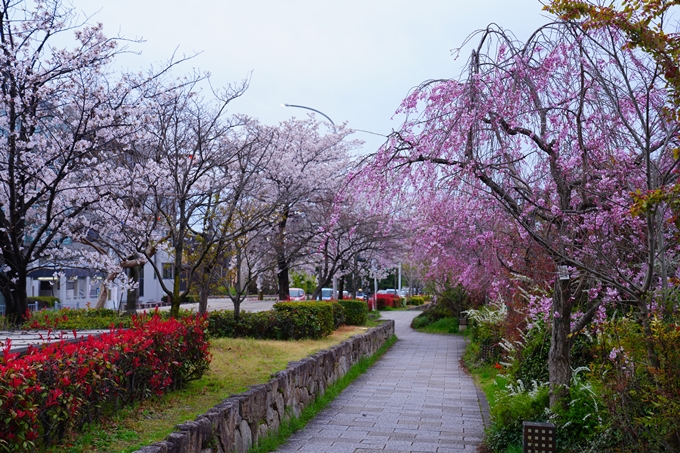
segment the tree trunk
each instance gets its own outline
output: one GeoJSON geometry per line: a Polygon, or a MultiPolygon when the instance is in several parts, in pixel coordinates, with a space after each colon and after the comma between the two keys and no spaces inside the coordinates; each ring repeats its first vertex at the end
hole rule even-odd
{"type": "MultiPolygon", "coordinates": [[[[183,245],[180,244],[175,247],[175,259],[173,265],[173,288],[171,298],[171,311],[170,309],[171,316],[177,318],[179,315],[181,300],[181,291],[182,263],[183,245]]],[[[188,281],[186,285],[190,285],[188,281]]]]}
{"type": "Polygon", "coordinates": [[[289,294],[290,285],[289,276],[289,264],[286,255],[285,233],[289,211],[288,207],[286,207],[283,212],[280,222],[278,224],[278,231],[275,246],[277,257],[277,263],[278,271],[277,275],[278,283],[278,296],[279,300],[289,300],[289,294]]]}
{"type": "Polygon", "coordinates": [[[279,290],[278,295],[279,300],[288,300],[289,298],[290,281],[289,280],[289,268],[284,256],[277,252],[278,271],[277,275],[278,285],[279,290]]]}
{"type": "Polygon", "coordinates": [[[551,342],[548,361],[550,386],[550,407],[552,408],[564,402],[568,392],[571,376],[571,340],[569,335],[571,327],[571,305],[569,285],[569,281],[557,279],[554,286],[553,303],[553,316],[551,342]]]}
{"type": "MultiPolygon", "coordinates": [[[[135,288],[130,288],[127,292],[126,313],[131,314],[136,313],[138,301],[139,301],[139,290],[136,286],[135,288]]],[[[129,278],[135,283],[139,283],[139,278],[141,269],[141,266],[135,266],[129,268],[129,278]]]]}
{"type": "Polygon", "coordinates": [[[338,291],[337,298],[338,300],[342,300],[343,299],[344,289],[344,276],[340,276],[338,280],[338,291]]]}
{"type": "Polygon", "coordinates": [[[108,286],[115,278],[117,274],[111,273],[107,277],[100,285],[100,293],[97,301],[95,305],[95,309],[100,309],[104,308],[106,302],[108,297],[108,286]]]}
{"type": "Polygon", "coordinates": [[[5,298],[6,310],[5,315],[8,322],[12,325],[18,325],[22,323],[27,319],[28,311],[26,284],[27,272],[20,269],[16,272],[16,281],[8,276],[3,279],[4,286],[3,290],[3,294],[5,298]]]}
{"type": "Polygon", "coordinates": [[[641,299],[638,302],[638,306],[640,313],[640,317],[643,328],[643,331],[645,335],[645,345],[647,352],[648,363],[651,368],[660,368],[659,360],[654,347],[653,334],[651,328],[649,311],[645,300],[641,299]]]}
{"type": "Polygon", "coordinates": [[[201,286],[200,292],[199,309],[199,311],[198,309],[199,314],[205,314],[207,311],[208,302],[209,288],[209,284],[205,283],[201,286]]]}
{"type": "Polygon", "coordinates": [[[240,311],[241,299],[240,294],[237,293],[236,297],[231,299],[233,303],[234,307],[234,319],[239,321],[240,317],[240,311]]]}

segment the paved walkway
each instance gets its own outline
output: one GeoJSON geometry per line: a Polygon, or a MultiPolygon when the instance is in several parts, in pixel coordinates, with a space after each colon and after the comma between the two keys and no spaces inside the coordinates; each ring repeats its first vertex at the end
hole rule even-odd
{"type": "Polygon", "coordinates": [[[282,453],[412,453],[433,452],[437,453],[474,452],[483,435],[484,420],[488,420],[488,411],[481,409],[487,405],[482,393],[476,389],[471,378],[458,365],[465,346],[464,338],[457,336],[435,335],[415,332],[408,326],[418,311],[383,312],[383,317],[395,320],[398,340],[386,354],[363,375],[355,381],[333,402],[302,430],[295,434],[278,451],[282,453]]]}

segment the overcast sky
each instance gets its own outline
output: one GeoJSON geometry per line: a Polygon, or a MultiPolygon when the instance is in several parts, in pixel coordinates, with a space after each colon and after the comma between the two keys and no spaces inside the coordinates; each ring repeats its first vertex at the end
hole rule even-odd
{"type": "MultiPolygon", "coordinates": [[[[301,109],[280,107],[282,103],[299,104],[320,110],[337,123],[348,122],[350,127],[385,134],[399,127],[399,120],[392,117],[400,102],[413,87],[428,79],[458,77],[471,48],[466,48],[457,61],[450,54],[473,32],[494,22],[523,39],[548,20],[538,0],[347,0],[337,1],[305,0],[196,0],[192,2],[172,0],[71,0],[78,11],[94,17],[89,22],[102,22],[107,36],[120,34],[128,38],[142,38],[147,42],[131,47],[142,53],[120,60],[129,69],[145,68],[168,59],[177,48],[179,54],[202,53],[183,67],[188,73],[193,67],[212,72],[212,85],[221,86],[250,77],[250,87],[243,97],[233,102],[230,112],[248,114],[268,124],[276,124],[293,116],[303,117],[309,112],[301,109]]],[[[366,141],[362,152],[372,152],[384,141],[381,137],[358,131],[354,137],[366,141]]]]}

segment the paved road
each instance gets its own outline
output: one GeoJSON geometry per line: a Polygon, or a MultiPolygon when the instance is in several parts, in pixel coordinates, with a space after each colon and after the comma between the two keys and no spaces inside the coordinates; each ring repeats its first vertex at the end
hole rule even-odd
{"type": "Polygon", "coordinates": [[[295,434],[278,451],[282,453],[410,453],[433,452],[437,453],[474,452],[482,437],[484,424],[488,417],[486,401],[459,364],[465,345],[463,337],[417,333],[408,326],[417,312],[383,312],[383,317],[395,319],[398,341],[370,370],[355,381],[333,402],[302,430],[295,434]]]}
{"type": "MultiPolygon", "coordinates": [[[[242,302],[240,307],[242,311],[256,312],[270,310],[277,301],[275,300],[265,300],[261,301],[254,298],[248,298],[242,302]]],[[[233,302],[228,298],[208,298],[208,311],[225,310],[233,310],[234,308],[233,302]]],[[[183,303],[179,308],[198,312],[198,303],[183,303]]],[[[159,307],[159,310],[170,310],[169,305],[164,307],[159,307]]],[[[137,312],[145,311],[149,312],[155,309],[141,309],[137,312]]]]}

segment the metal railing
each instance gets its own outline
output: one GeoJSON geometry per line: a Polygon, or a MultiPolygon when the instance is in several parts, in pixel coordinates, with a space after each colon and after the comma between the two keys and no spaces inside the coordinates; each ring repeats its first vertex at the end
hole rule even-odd
{"type": "MultiPolygon", "coordinates": [[[[63,303],[58,302],[54,304],[54,307],[46,307],[46,309],[53,310],[59,310],[63,308],[81,309],[81,302],[63,303]]],[[[38,301],[33,303],[28,303],[27,306],[29,311],[34,312],[39,311],[39,305],[38,301]]],[[[6,305],[2,304],[0,307],[0,316],[4,316],[6,312],[6,305]]]]}

